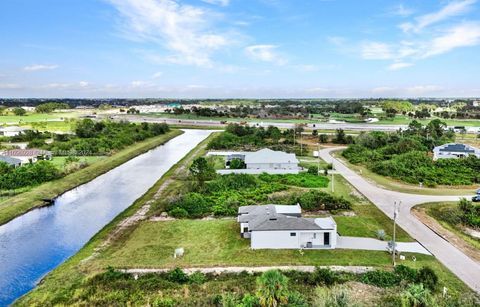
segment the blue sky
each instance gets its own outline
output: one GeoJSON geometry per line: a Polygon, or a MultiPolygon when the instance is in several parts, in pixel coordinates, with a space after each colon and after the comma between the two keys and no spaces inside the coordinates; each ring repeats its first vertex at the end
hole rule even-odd
{"type": "Polygon", "coordinates": [[[2,0],[0,4],[0,97],[172,97],[199,98],[260,97],[465,97],[480,96],[480,0],[433,1],[429,0],[394,1],[374,0],[100,0],[2,0]]]}

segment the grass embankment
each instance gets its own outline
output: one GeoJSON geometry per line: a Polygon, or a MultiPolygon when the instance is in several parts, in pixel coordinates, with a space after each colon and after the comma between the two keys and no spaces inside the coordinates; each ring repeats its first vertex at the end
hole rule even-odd
{"type": "Polygon", "coordinates": [[[340,151],[332,153],[333,155],[351,169],[362,175],[366,179],[385,189],[406,193],[428,195],[455,195],[466,196],[475,194],[476,186],[444,186],[440,185],[434,188],[422,187],[418,185],[408,184],[395,179],[383,176],[370,171],[367,167],[350,163],[340,155],[340,151]]]}
{"type": "Polygon", "coordinates": [[[0,124],[12,124],[33,123],[38,122],[53,121],[57,120],[59,121],[70,118],[75,118],[82,114],[78,112],[71,111],[73,112],[56,112],[47,114],[43,113],[28,113],[22,116],[12,115],[0,115],[0,124]]]}
{"type": "Polygon", "coordinates": [[[60,179],[42,184],[34,188],[29,191],[0,202],[0,225],[32,209],[45,205],[44,199],[52,199],[63,193],[89,181],[110,170],[147,151],[156,147],[181,134],[182,132],[178,130],[174,130],[163,135],[139,142],[129,147],[114,154],[109,158],[98,161],[87,167],[81,170],[66,176],[60,179]]]}
{"type": "Polygon", "coordinates": [[[429,203],[420,205],[415,207],[415,209],[425,209],[425,213],[429,216],[436,220],[439,224],[447,230],[451,232],[456,236],[462,240],[473,248],[477,250],[480,256],[480,239],[471,236],[464,231],[464,226],[457,221],[458,217],[455,213],[458,209],[458,202],[441,202],[439,203],[429,203]]]}
{"type": "MultiPolygon", "coordinates": [[[[85,246],[74,255],[47,275],[45,277],[36,288],[15,302],[15,305],[24,306],[34,306],[54,305],[57,298],[61,298],[67,296],[73,296],[76,290],[88,277],[96,274],[106,268],[95,265],[97,259],[90,257],[97,253],[97,248],[105,241],[120,222],[136,213],[148,201],[152,200],[158,191],[167,181],[179,176],[185,170],[185,166],[189,165],[194,158],[205,154],[207,144],[215,136],[212,134],[189,153],[169,170],[141,197],[116,217],[85,244],[85,246]]],[[[135,228],[132,227],[118,238],[116,242],[124,241],[135,228]]],[[[166,190],[175,190],[175,184],[170,184],[166,190]]],[[[100,251],[100,256],[104,252],[100,251]]]]}

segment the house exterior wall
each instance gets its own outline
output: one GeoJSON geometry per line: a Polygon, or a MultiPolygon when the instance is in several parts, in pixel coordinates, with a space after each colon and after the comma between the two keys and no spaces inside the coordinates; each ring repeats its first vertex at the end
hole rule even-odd
{"type": "Polygon", "coordinates": [[[2,134],[3,136],[8,137],[18,136],[21,132],[17,131],[4,131],[2,134]]]}
{"type": "Polygon", "coordinates": [[[298,164],[296,163],[248,163],[246,166],[247,169],[290,169],[295,170],[293,169],[298,169],[298,164]]]}
{"type": "Polygon", "coordinates": [[[251,249],[295,249],[306,248],[306,242],[312,242],[313,248],[321,248],[332,249],[336,247],[336,230],[306,230],[304,231],[298,230],[292,231],[251,231],[251,249]],[[325,247],[323,244],[324,232],[330,233],[330,245],[325,247]],[[290,233],[295,233],[297,236],[291,236],[290,233]]]}
{"type": "Polygon", "coordinates": [[[474,155],[478,158],[480,157],[480,153],[476,152],[473,154],[474,153],[456,152],[446,152],[440,151],[440,149],[435,148],[434,151],[434,155],[433,159],[435,160],[447,158],[454,158],[467,157],[470,155],[474,155]]]}

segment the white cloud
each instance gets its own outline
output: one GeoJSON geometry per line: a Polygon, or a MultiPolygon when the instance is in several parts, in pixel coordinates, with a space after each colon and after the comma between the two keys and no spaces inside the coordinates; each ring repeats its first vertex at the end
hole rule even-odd
{"type": "Polygon", "coordinates": [[[85,81],[80,81],[78,84],[80,87],[85,88],[89,86],[90,85],[89,82],[85,81]]]}
{"type": "Polygon", "coordinates": [[[152,78],[156,79],[161,77],[163,76],[163,72],[158,71],[160,72],[155,72],[152,76],[152,78]]]}
{"type": "Polygon", "coordinates": [[[35,65],[26,66],[22,69],[25,71],[34,71],[49,70],[53,70],[59,67],[57,66],[59,65],[51,65],[37,64],[33,64],[35,65]]]}
{"type": "Polygon", "coordinates": [[[414,86],[406,88],[406,92],[410,95],[417,96],[437,96],[438,94],[442,89],[441,87],[434,85],[417,85],[419,86],[414,86]]]}
{"type": "Polygon", "coordinates": [[[402,62],[397,62],[387,66],[388,70],[398,70],[409,67],[413,65],[412,63],[402,62]]]}
{"type": "Polygon", "coordinates": [[[18,84],[10,83],[0,83],[0,89],[6,89],[4,90],[11,89],[18,89],[22,87],[18,84]]]}
{"type": "Polygon", "coordinates": [[[390,44],[379,42],[366,42],[361,45],[361,54],[364,59],[379,60],[386,60],[390,59],[395,58],[394,52],[392,47],[390,44]]]}
{"type": "Polygon", "coordinates": [[[175,63],[202,66],[212,66],[211,54],[216,50],[229,45],[230,41],[226,34],[216,31],[211,23],[217,16],[210,11],[202,8],[177,2],[173,0],[107,0],[118,10],[123,18],[123,24],[124,30],[128,37],[135,40],[153,42],[159,44],[171,53],[163,59],[166,61],[175,63]]]}
{"type": "Polygon", "coordinates": [[[399,16],[402,17],[407,17],[413,14],[414,12],[414,10],[403,5],[404,4],[400,4],[392,8],[390,13],[393,15],[399,16]]]}
{"type": "Polygon", "coordinates": [[[450,51],[453,49],[461,47],[474,46],[480,44],[480,23],[464,23],[451,28],[444,34],[434,38],[427,44],[426,49],[422,56],[423,58],[428,57],[445,53],[450,51]]]}
{"type": "Polygon", "coordinates": [[[214,5],[227,6],[229,5],[230,1],[231,0],[202,0],[203,2],[214,5]]]}
{"type": "Polygon", "coordinates": [[[261,61],[274,63],[280,65],[286,64],[286,60],[281,57],[275,50],[279,47],[275,45],[252,45],[245,48],[246,55],[253,59],[261,61]]]}
{"type": "Polygon", "coordinates": [[[456,0],[449,3],[443,7],[438,11],[420,16],[415,19],[415,22],[409,22],[401,24],[400,27],[403,31],[407,32],[411,31],[416,32],[420,31],[426,27],[436,23],[438,23],[447,19],[453,17],[463,14],[469,11],[476,2],[476,0],[456,0]]]}

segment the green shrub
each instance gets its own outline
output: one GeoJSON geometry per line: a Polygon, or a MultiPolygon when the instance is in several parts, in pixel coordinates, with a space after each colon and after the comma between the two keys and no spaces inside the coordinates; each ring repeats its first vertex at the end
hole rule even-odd
{"type": "Polygon", "coordinates": [[[152,307],[173,307],[177,305],[175,301],[173,299],[169,298],[156,298],[152,303],[152,307]]]}
{"type": "Polygon", "coordinates": [[[328,268],[324,268],[316,267],[314,273],[312,273],[312,278],[315,284],[319,284],[329,286],[331,286],[338,282],[338,279],[337,274],[328,268]]]}
{"type": "Polygon", "coordinates": [[[309,166],[307,172],[308,174],[317,175],[318,175],[318,170],[319,172],[318,166],[309,166]]]}
{"type": "Polygon", "coordinates": [[[417,282],[422,284],[427,288],[431,290],[435,290],[437,286],[438,282],[438,277],[434,271],[429,267],[424,267],[419,270],[417,277],[417,282]]]}
{"type": "Polygon", "coordinates": [[[169,215],[170,215],[175,218],[186,218],[190,215],[189,214],[185,209],[179,207],[175,207],[169,211],[169,215]]]}
{"type": "Polygon", "coordinates": [[[244,161],[240,159],[234,159],[230,161],[230,169],[242,169],[246,166],[244,161]]]}
{"type": "Polygon", "coordinates": [[[287,185],[300,186],[298,187],[316,188],[327,187],[329,181],[327,177],[323,176],[318,176],[317,174],[313,174],[306,172],[308,173],[290,174],[283,174],[273,175],[265,173],[259,175],[258,178],[266,182],[275,182],[287,185]]]}
{"type": "Polygon", "coordinates": [[[405,280],[409,282],[415,282],[417,278],[417,270],[403,265],[397,265],[396,267],[395,265],[394,273],[398,275],[402,280],[405,280]]]}
{"type": "Polygon", "coordinates": [[[173,282],[180,283],[185,283],[189,281],[189,278],[187,274],[183,272],[183,270],[179,268],[176,268],[168,272],[167,277],[168,280],[173,282]]]}
{"type": "Polygon", "coordinates": [[[189,281],[194,284],[201,284],[205,282],[206,280],[206,275],[200,272],[193,272],[189,277],[189,281]]]}
{"type": "Polygon", "coordinates": [[[391,272],[385,271],[370,271],[363,274],[362,274],[360,278],[361,282],[379,287],[383,287],[384,288],[388,287],[392,287],[396,285],[400,282],[400,277],[395,274],[391,272]]]}

